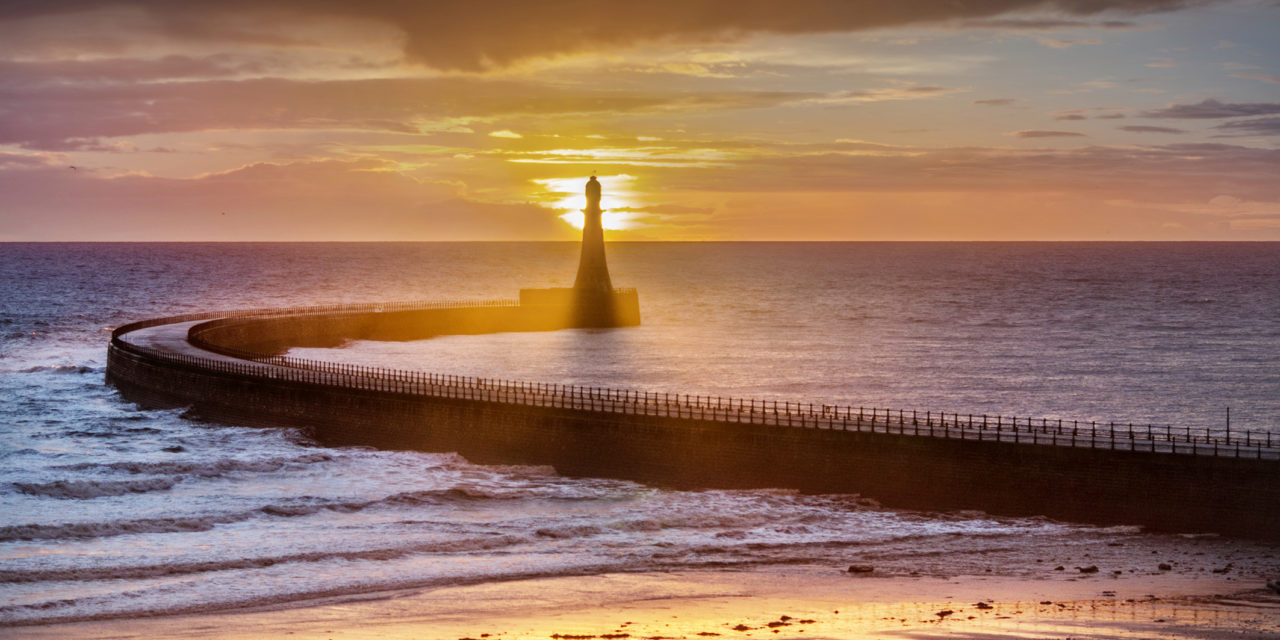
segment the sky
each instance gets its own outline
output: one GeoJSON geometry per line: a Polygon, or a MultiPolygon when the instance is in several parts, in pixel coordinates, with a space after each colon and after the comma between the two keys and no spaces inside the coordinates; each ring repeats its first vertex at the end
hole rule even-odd
{"type": "Polygon", "coordinates": [[[631,2],[542,1],[270,0],[6,0],[0,4],[0,241],[126,241],[571,240],[578,237],[583,184],[594,171],[603,185],[606,237],[615,240],[1280,240],[1280,3],[1273,0],[968,0],[651,0],[631,2]]]}

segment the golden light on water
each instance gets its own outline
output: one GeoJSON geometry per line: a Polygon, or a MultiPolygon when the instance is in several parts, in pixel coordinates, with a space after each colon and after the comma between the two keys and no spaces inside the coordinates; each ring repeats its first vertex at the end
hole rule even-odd
{"type": "MultiPolygon", "coordinates": [[[[602,224],[605,230],[627,230],[643,226],[638,222],[639,214],[632,210],[638,207],[634,176],[622,174],[607,176],[597,176],[602,186],[602,224]]],[[[544,188],[541,198],[552,208],[563,212],[558,218],[577,229],[583,229],[584,215],[581,211],[586,207],[585,188],[586,178],[582,177],[537,179],[533,181],[544,188]]]]}

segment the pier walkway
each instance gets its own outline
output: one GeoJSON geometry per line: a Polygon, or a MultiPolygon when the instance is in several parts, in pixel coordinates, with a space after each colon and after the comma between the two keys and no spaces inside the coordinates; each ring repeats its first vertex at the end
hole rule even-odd
{"type": "MultiPolygon", "coordinates": [[[[112,337],[114,347],[174,362],[238,375],[332,387],[535,407],[568,409],[606,414],[648,416],[801,429],[848,431],[952,439],[1185,455],[1280,460],[1280,436],[1267,432],[1073,421],[1054,418],[1017,417],[817,404],[731,397],[679,394],[473,377],[355,365],[248,352],[204,342],[200,328],[208,321],[231,314],[199,314],[193,319],[189,316],[155,320],[119,328],[112,337]]],[[[365,313],[381,304],[323,308],[309,313],[365,313]]],[[[389,305],[385,308],[451,308],[463,303],[389,305]]],[[[289,310],[272,310],[270,314],[289,315],[289,310]]],[[[246,318],[269,312],[242,312],[246,318]]]]}
{"type": "Polygon", "coordinates": [[[439,335],[552,330],[584,325],[565,296],[526,296],[519,301],[378,304],[197,314],[141,321],[114,330],[108,350],[107,378],[128,398],[156,407],[191,407],[195,413],[232,424],[298,427],[322,444],[458,453],[474,463],[548,465],[563,475],[617,478],[679,489],[788,489],[809,493],[858,494],[894,508],[930,510],[974,509],[1002,515],[1035,516],[1101,524],[1137,524],[1169,532],[1206,532],[1280,541],[1280,441],[1271,433],[1068,421],[1064,419],[959,414],[643,391],[471,377],[301,359],[285,356],[292,347],[336,345],[348,339],[417,340],[439,335]]]}

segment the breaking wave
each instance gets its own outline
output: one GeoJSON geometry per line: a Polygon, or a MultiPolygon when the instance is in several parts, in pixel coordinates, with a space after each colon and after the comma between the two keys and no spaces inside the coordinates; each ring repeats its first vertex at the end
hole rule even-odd
{"type": "Polygon", "coordinates": [[[119,481],[62,480],[45,483],[30,483],[16,482],[12,485],[23,494],[61,499],[90,499],[169,490],[183,479],[179,477],[154,478],[119,481]]]}
{"type": "Polygon", "coordinates": [[[274,472],[293,466],[299,466],[334,460],[332,456],[322,452],[294,457],[279,457],[256,460],[223,459],[208,461],[166,461],[160,462],[126,461],[107,463],[82,463],[53,467],[57,469],[72,471],[123,471],[131,474],[148,475],[180,475],[202,477],[215,477],[231,472],[274,472]]]}
{"type": "MultiPolygon", "coordinates": [[[[308,499],[270,504],[242,512],[181,517],[136,519],[95,522],[11,525],[0,527],[0,542],[23,540],[53,540],[67,538],[96,538],[135,534],[192,532],[207,531],[219,525],[238,522],[261,516],[290,518],[307,516],[326,511],[345,513],[353,513],[376,507],[389,506],[400,507],[427,506],[483,500],[514,500],[523,497],[513,492],[507,495],[495,494],[467,487],[451,487],[442,489],[403,492],[376,499],[339,501],[308,499]]],[[[129,492],[119,488],[117,493],[100,495],[119,495],[129,492]]],[[[177,483],[175,479],[157,479],[163,482],[177,483]]],[[[81,484],[77,483],[49,483],[53,485],[81,484]]],[[[152,480],[141,480],[135,482],[148,483],[152,480]]],[[[76,497],[61,495],[56,497],[76,497]]]]}
{"type": "Polygon", "coordinates": [[[493,550],[528,542],[528,537],[505,535],[438,541],[383,548],[323,551],[260,557],[241,558],[217,561],[155,564],[117,567],[95,567],[59,569],[0,570],[0,583],[24,583],[48,581],[81,581],[123,579],[146,579],[233,570],[258,569],[289,563],[318,562],[333,560],[357,561],[362,560],[383,561],[392,560],[413,554],[430,553],[458,553],[493,550]]]}

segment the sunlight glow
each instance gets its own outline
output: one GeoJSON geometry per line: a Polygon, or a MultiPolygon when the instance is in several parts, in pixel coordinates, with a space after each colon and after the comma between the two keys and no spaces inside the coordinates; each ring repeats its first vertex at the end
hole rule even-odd
{"type": "MultiPolygon", "coordinates": [[[[602,224],[605,230],[626,230],[642,226],[637,222],[638,214],[631,211],[611,211],[610,208],[623,209],[636,208],[635,176],[619,174],[610,176],[597,176],[603,187],[601,206],[604,210],[602,224]]],[[[582,229],[584,222],[583,209],[587,206],[584,190],[586,179],[581,177],[537,179],[532,181],[543,187],[544,192],[539,199],[545,201],[549,207],[565,212],[558,217],[575,228],[582,229]]]]}

